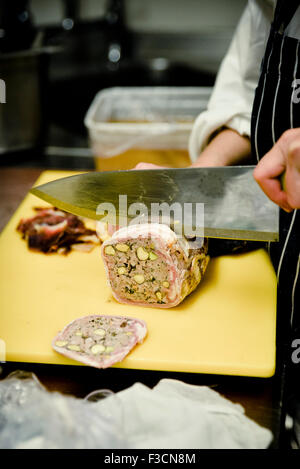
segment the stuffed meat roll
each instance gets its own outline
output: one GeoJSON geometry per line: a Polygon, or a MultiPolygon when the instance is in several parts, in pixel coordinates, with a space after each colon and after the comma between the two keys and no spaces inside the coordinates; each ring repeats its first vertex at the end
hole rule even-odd
{"type": "Polygon", "coordinates": [[[207,239],[197,240],[197,247],[192,247],[186,238],[179,236],[165,224],[145,223],[122,228],[113,233],[113,235],[102,244],[101,251],[109,284],[116,300],[120,302],[153,307],[169,308],[177,305],[198,286],[205,272],[209,259],[207,252],[207,239]]]}

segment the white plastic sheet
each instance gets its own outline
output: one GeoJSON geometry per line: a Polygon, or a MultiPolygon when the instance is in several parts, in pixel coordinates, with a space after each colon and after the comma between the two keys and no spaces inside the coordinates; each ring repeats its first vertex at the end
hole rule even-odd
{"type": "Polygon", "coordinates": [[[110,394],[96,403],[48,391],[42,387],[34,375],[17,372],[0,382],[0,449],[22,449],[26,448],[41,449],[101,449],[251,449],[263,449],[268,447],[272,440],[272,433],[267,429],[263,428],[246,416],[242,407],[224,398],[209,387],[190,385],[177,380],[163,379],[152,390],[139,382],[117,394],[110,394]]]}

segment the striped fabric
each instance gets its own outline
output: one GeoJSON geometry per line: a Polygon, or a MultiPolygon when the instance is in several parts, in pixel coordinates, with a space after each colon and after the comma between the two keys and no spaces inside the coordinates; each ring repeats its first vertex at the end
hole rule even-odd
{"type": "MultiPolygon", "coordinates": [[[[285,30],[299,5],[300,1],[292,0],[279,0],[277,4],[274,19],[261,68],[261,74],[256,91],[253,108],[251,130],[252,150],[258,161],[269,151],[285,130],[292,128],[300,128],[300,100],[295,100],[295,87],[299,83],[300,88],[300,52],[299,41],[286,35],[285,30]]],[[[299,297],[300,275],[300,215],[299,210],[295,210],[291,213],[287,213],[281,210],[280,215],[280,243],[270,243],[270,254],[277,274],[278,286],[278,337],[281,341],[290,346],[292,337],[300,338],[300,306],[299,297]]]]}

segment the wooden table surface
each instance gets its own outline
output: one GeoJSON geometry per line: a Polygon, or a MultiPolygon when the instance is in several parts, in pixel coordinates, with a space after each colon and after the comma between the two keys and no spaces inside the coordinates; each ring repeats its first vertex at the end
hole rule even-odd
{"type": "MultiPolygon", "coordinates": [[[[284,417],[282,409],[282,397],[285,383],[282,367],[278,366],[275,376],[267,379],[198,374],[175,373],[128,370],[113,368],[100,371],[91,367],[81,366],[69,366],[16,363],[3,363],[0,369],[0,378],[3,378],[13,370],[24,370],[33,372],[48,389],[58,391],[78,397],[83,397],[93,390],[101,388],[108,388],[114,391],[124,389],[138,381],[152,387],[162,378],[169,378],[178,379],[187,383],[210,386],[232,401],[240,404],[244,407],[246,415],[261,425],[271,430],[274,436],[272,447],[277,448],[281,447],[285,440],[284,425],[284,417]]],[[[3,229],[16,209],[44,168],[27,168],[1,167],[0,172],[0,232],[3,229]]]]}

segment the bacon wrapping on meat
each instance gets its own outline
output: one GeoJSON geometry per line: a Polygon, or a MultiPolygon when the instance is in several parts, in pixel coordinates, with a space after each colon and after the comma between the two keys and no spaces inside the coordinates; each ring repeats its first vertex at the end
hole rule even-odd
{"type": "Polygon", "coordinates": [[[52,253],[56,252],[66,254],[73,249],[85,251],[90,251],[96,245],[101,243],[95,230],[87,228],[82,220],[76,216],[53,207],[47,208],[35,207],[36,215],[26,219],[21,219],[16,230],[22,234],[22,238],[26,240],[29,249],[46,253],[52,253]]]}
{"type": "Polygon", "coordinates": [[[146,322],[140,319],[120,316],[98,315],[90,315],[75,320],[65,326],[63,330],[56,335],[52,342],[53,349],[64,356],[97,368],[108,368],[114,364],[122,361],[137,344],[143,342],[147,333],[147,327],[146,322]]]}
{"type": "Polygon", "coordinates": [[[165,224],[145,223],[122,228],[113,233],[112,237],[103,242],[101,252],[105,267],[107,278],[113,295],[117,301],[123,303],[164,308],[169,308],[177,305],[198,286],[205,273],[209,260],[207,252],[207,238],[197,239],[197,243],[193,245],[186,238],[179,236],[165,224]]]}

